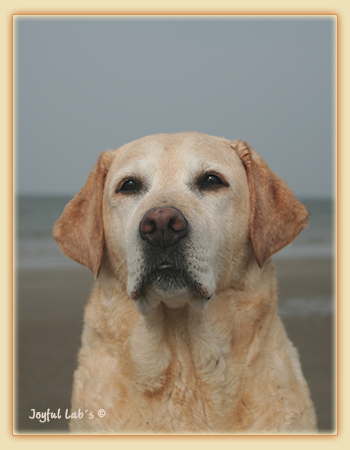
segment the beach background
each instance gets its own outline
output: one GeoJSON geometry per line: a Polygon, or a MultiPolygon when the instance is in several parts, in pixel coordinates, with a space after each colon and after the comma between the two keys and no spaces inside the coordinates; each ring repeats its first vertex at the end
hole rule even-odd
{"type": "Polygon", "coordinates": [[[80,345],[84,306],[91,290],[93,278],[89,271],[62,255],[52,238],[52,227],[66,204],[81,188],[100,153],[149,134],[195,131],[231,139],[241,139],[257,150],[274,172],[283,179],[310,211],[310,224],[293,243],[274,256],[279,283],[279,311],[290,338],[298,349],[303,369],[316,409],[320,432],[331,433],[336,429],[335,378],[336,301],[335,288],[335,165],[336,159],[335,124],[336,38],[337,24],[335,16],[249,16],[117,17],[45,17],[17,15],[14,19],[14,60],[15,228],[15,267],[14,426],[17,433],[68,432],[67,421],[63,418],[44,423],[29,418],[33,410],[43,412],[69,409],[73,374],[80,345]]]}
{"type": "MultiPolygon", "coordinates": [[[[18,229],[16,255],[16,315],[17,319],[16,422],[18,431],[29,432],[68,431],[68,421],[63,418],[44,423],[30,419],[33,408],[37,411],[57,411],[60,407],[62,415],[70,406],[73,371],[76,367],[83,321],[83,313],[93,281],[92,273],[62,254],[52,238],[52,228],[70,197],[56,197],[20,196],[17,203],[17,217],[18,229]]],[[[309,385],[317,414],[320,432],[331,432],[334,428],[334,360],[335,328],[334,321],[335,307],[334,284],[334,231],[333,227],[334,205],[330,199],[301,199],[310,212],[310,224],[296,240],[274,257],[279,283],[279,312],[288,334],[299,352],[304,375],[309,385]]]]}

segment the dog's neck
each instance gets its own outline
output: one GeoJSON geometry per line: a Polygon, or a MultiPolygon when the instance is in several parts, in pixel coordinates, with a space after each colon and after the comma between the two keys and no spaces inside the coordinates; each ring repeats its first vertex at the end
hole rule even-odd
{"type": "Polygon", "coordinates": [[[266,321],[274,317],[278,314],[267,314],[272,308],[276,309],[276,288],[273,281],[273,265],[268,265],[262,270],[250,271],[250,279],[245,281],[246,288],[237,290],[233,287],[222,289],[209,301],[207,309],[199,311],[188,305],[174,310],[161,303],[150,313],[144,316],[138,312],[119,281],[102,272],[95,285],[92,305],[86,307],[85,322],[90,328],[103,337],[109,351],[119,355],[128,355],[123,360],[130,361],[125,369],[136,386],[152,394],[164,388],[170,377],[185,381],[188,377],[195,376],[203,383],[218,386],[227,376],[227,371],[242,364],[246,365],[258,349],[247,353],[246,349],[253,349],[252,342],[258,335],[259,346],[263,345],[262,337],[268,333],[269,325],[266,321]],[[257,282],[264,288],[257,299],[255,287],[257,282]]]}

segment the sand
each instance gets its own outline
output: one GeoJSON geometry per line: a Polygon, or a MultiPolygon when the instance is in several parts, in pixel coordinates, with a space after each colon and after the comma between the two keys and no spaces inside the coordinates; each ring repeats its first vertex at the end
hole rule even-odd
{"type": "MultiPolygon", "coordinates": [[[[14,383],[16,394],[14,408],[15,422],[14,426],[17,433],[68,433],[68,421],[64,416],[70,405],[72,379],[76,364],[83,321],[83,311],[94,279],[88,270],[77,266],[70,269],[61,269],[25,270],[17,272],[16,287],[15,331],[16,363],[14,383]],[[45,422],[30,418],[33,414],[33,410],[43,412],[49,410],[59,416],[45,422]]],[[[324,433],[332,432],[335,426],[334,411],[334,336],[335,330],[333,314],[322,315],[314,313],[306,317],[292,316],[283,318],[288,335],[298,349],[305,377],[308,382],[317,413],[319,430],[324,433]]],[[[333,297],[333,279],[332,262],[330,258],[284,260],[275,260],[278,273],[281,306],[290,298],[333,297]]]]}

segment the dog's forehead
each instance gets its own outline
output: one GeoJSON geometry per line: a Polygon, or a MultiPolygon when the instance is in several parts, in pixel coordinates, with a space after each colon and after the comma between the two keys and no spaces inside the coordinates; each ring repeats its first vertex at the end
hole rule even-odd
{"type": "Polygon", "coordinates": [[[112,164],[112,169],[119,170],[125,167],[136,169],[149,164],[158,166],[162,165],[176,167],[192,166],[193,170],[198,166],[207,165],[211,163],[224,166],[231,167],[239,163],[239,157],[230,145],[230,141],[225,139],[198,133],[179,133],[175,134],[160,134],[145,137],[125,145],[116,150],[114,160],[112,164]]]}

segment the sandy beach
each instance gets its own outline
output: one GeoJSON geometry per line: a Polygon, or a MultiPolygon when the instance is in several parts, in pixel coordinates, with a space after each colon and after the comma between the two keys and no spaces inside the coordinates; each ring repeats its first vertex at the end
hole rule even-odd
{"type": "MultiPolygon", "coordinates": [[[[80,343],[84,306],[87,301],[93,280],[92,276],[88,270],[77,266],[77,268],[28,270],[22,270],[17,273],[16,284],[16,326],[15,382],[16,394],[14,407],[15,417],[15,429],[17,433],[68,433],[68,421],[65,416],[70,407],[72,379],[80,343]],[[47,422],[31,419],[33,412],[43,412],[49,409],[61,417],[47,422]]],[[[305,377],[308,382],[317,413],[319,430],[323,433],[333,432],[335,424],[334,414],[334,341],[335,337],[334,314],[312,311],[307,314],[281,314],[289,337],[298,349],[305,377]]],[[[275,260],[278,274],[280,295],[279,302],[281,309],[292,299],[304,299],[333,298],[333,279],[332,260],[328,258],[275,260]]]]}

